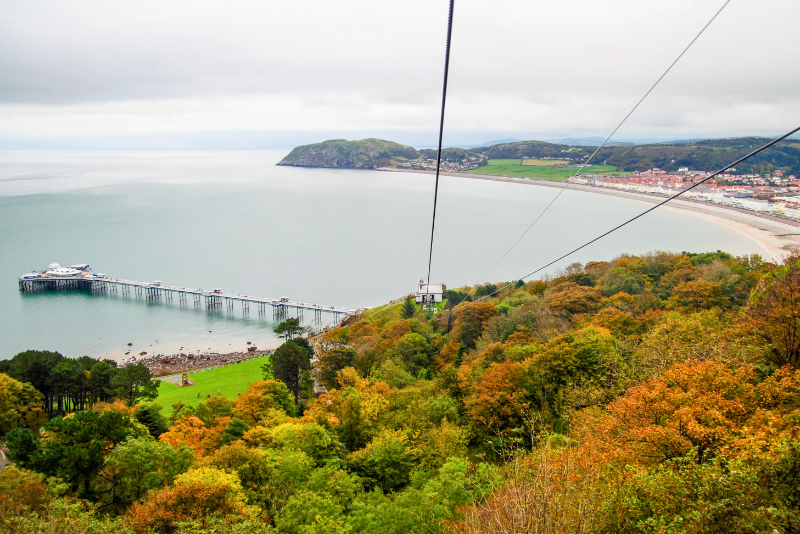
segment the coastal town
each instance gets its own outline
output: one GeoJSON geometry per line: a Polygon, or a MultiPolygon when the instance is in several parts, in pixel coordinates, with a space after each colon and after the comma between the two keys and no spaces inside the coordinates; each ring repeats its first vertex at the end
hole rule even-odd
{"type": "MultiPolygon", "coordinates": [[[[466,154],[461,158],[442,158],[440,166],[440,171],[451,172],[463,172],[473,170],[486,165],[488,161],[488,157],[483,154],[470,155],[466,154]]],[[[436,170],[436,159],[430,159],[419,158],[411,160],[397,163],[397,167],[416,170],[436,170]]]]}
{"type": "Polygon", "coordinates": [[[690,189],[695,184],[709,177],[711,173],[703,171],[693,171],[684,167],[675,172],[669,172],[656,168],[624,175],[600,175],[590,174],[575,176],[569,179],[570,183],[664,196],[668,197],[683,192],[682,197],[689,199],[737,208],[794,220],[800,220],[800,182],[795,175],[784,175],[783,171],[778,170],[771,174],[740,174],[726,173],[690,189]]]}

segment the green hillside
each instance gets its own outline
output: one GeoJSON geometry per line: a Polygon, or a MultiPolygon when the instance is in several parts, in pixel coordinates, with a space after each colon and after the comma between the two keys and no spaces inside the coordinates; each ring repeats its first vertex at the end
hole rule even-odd
{"type": "Polygon", "coordinates": [[[373,138],[351,141],[343,139],[336,139],[308,145],[297,146],[277,165],[313,167],[372,168],[390,166],[396,162],[418,157],[418,153],[414,148],[389,141],[373,138]]]}

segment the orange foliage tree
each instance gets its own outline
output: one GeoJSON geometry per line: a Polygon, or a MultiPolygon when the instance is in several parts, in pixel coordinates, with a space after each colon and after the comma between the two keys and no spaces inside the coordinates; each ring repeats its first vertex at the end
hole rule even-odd
{"type": "Polygon", "coordinates": [[[729,299],[722,294],[722,289],[719,283],[702,280],[696,280],[679,283],[673,290],[670,297],[667,302],[667,308],[687,310],[708,309],[716,306],[725,307],[729,306],[729,299]]]}
{"type": "MultiPolygon", "coordinates": [[[[722,451],[734,456],[742,454],[752,447],[767,448],[780,442],[780,437],[796,439],[800,404],[800,373],[785,369],[759,384],[753,367],[732,368],[716,360],[693,361],[675,364],[658,377],[633,388],[608,406],[604,412],[585,425],[580,425],[580,438],[592,449],[620,454],[635,463],[658,463],[693,453],[696,462],[700,464],[722,451]]],[[[593,418],[589,411],[578,417],[583,422],[593,418]]]]}
{"type": "Polygon", "coordinates": [[[546,296],[545,300],[551,308],[571,314],[575,314],[591,312],[595,309],[602,298],[602,293],[598,289],[591,287],[581,286],[573,282],[566,282],[561,284],[546,296]]]}
{"type": "Polygon", "coordinates": [[[529,409],[529,404],[526,397],[526,375],[524,367],[520,363],[508,362],[491,365],[473,386],[472,394],[465,399],[465,403],[470,414],[475,421],[491,432],[502,432],[522,426],[529,409]]]}
{"type": "Polygon", "coordinates": [[[463,305],[456,308],[453,313],[455,317],[454,326],[451,336],[462,343],[468,348],[474,348],[476,342],[481,335],[484,327],[489,319],[498,313],[494,305],[486,302],[476,302],[463,305]]]}
{"type": "Polygon", "coordinates": [[[22,469],[18,469],[13,466],[7,466],[0,474],[0,532],[7,526],[7,521],[16,516],[25,515],[32,512],[41,512],[50,499],[47,495],[43,475],[22,469]]]}
{"type": "Polygon", "coordinates": [[[749,332],[766,344],[770,360],[778,366],[789,365],[800,369],[800,256],[791,256],[779,267],[770,272],[763,277],[758,290],[754,291],[746,310],[746,320],[743,324],[749,332]]]}
{"type": "Polygon", "coordinates": [[[233,418],[229,417],[217,417],[211,423],[207,424],[194,415],[180,418],[164,433],[159,436],[159,441],[166,442],[176,449],[182,445],[191,447],[197,456],[201,457],[219,448],[224,430],[233,418]]]}
{"type": "Polygon", "coordinates": [[[267,415],[269,411],[275,409],[282,410],[290,414],[294,414],[294,405],[292,401],[292,395],[287,386],[281,380],[267,380],[251,383],[246,392],[238,396],[234,402],[233,412],[235,416],[247,423],[251,427],[256,425],[267,415]]]}
{"type": "Polygon", "coordinates": [[[135,503],[126,515],[126,522],[138,533],[171,533],[177,531],[177,523],[194,520],[204,524],[210,516],[216,515],[225,517],[235,515],[246,516],[245,508],[236,496],[234,488],[226,484],[204,484],[200,482],[195,482],[165,489],[151,493],[143,503],[135,503]]]}

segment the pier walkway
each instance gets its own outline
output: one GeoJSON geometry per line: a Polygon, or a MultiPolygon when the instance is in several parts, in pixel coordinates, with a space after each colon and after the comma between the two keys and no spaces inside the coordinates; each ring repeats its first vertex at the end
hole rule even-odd
{"type": "Polygon", "coordinates": [[[95,293],[104,293],[110,295],[118,295],[124,298],[134,298],[149,302],[161,302],[170,303],[176,300],[182,305],[187,305],[190,300],[195,308],[203,307],[210,311],[222,311],[224,306],[228,313],[233,313],[235,302],[241,309],[244,316],[249,314],[251,304],[257,307],[259,315],[266,315],[268,305],[276,322],[283,321],[293,315],[303,324],[305,312],[313,312],[313,323],[318,327],[322,327],[322,314],[332,314],[334,324],[338,324],[344,317],[356,314],[362,310],[292,301],[285,297],[274,299],[224,292],[217,290],[210,291],[162,284],[158,282],[151,283],[105,277],[89,274],[72,278],[56,278],[45,275],[33,278],[26,276],[20,277],[19,286],[21,292],[33,292],[45,290],[59,291],[64,290],[88,289],[95,293]]]}

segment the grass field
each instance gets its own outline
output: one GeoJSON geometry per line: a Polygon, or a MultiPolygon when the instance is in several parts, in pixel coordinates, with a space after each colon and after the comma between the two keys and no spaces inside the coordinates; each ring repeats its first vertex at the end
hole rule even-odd
{"type": "MultiPolygon", "coordinates": [[[[535,178],[559,181],[564,181],[574,175],[579,167],[556,165],[521,165],[521,159],[496,159],[488,161],[488,165],[477,168],[467,172],[474,174],[505,176],[521,178],[535,178]]],[[[606,165],[592,165],[584,169],[583,174],[608,174],[612,173],[625,174],[615,172],[617,167],[606,165]]]]}
{"type": "Polygon", "coordinates": [[[217,390],[220,390],[222,395],[231,400],[235,399],[238,392],[244,392],[251,382],[262,380],[263,375],[261,367],[269,356],[247,360],[242,363],[188,374],[189,378],[195,382],[195,386],[180,388],[169,382],[162,380],[159,390],[159,395],[156,401],[161,405],[163,414],[168,416],[171,412],[171,406],[181,401],[188,405],[194,406],[202,400],[206,400],[208,395],[217,396],[217,390]]]}
{"type": "Polygon", "coordinates": [[[522,166],[543,166],[564,165],[570,163],[568,160],[536,159],[523,159],[521,163],[522,166]]]}

